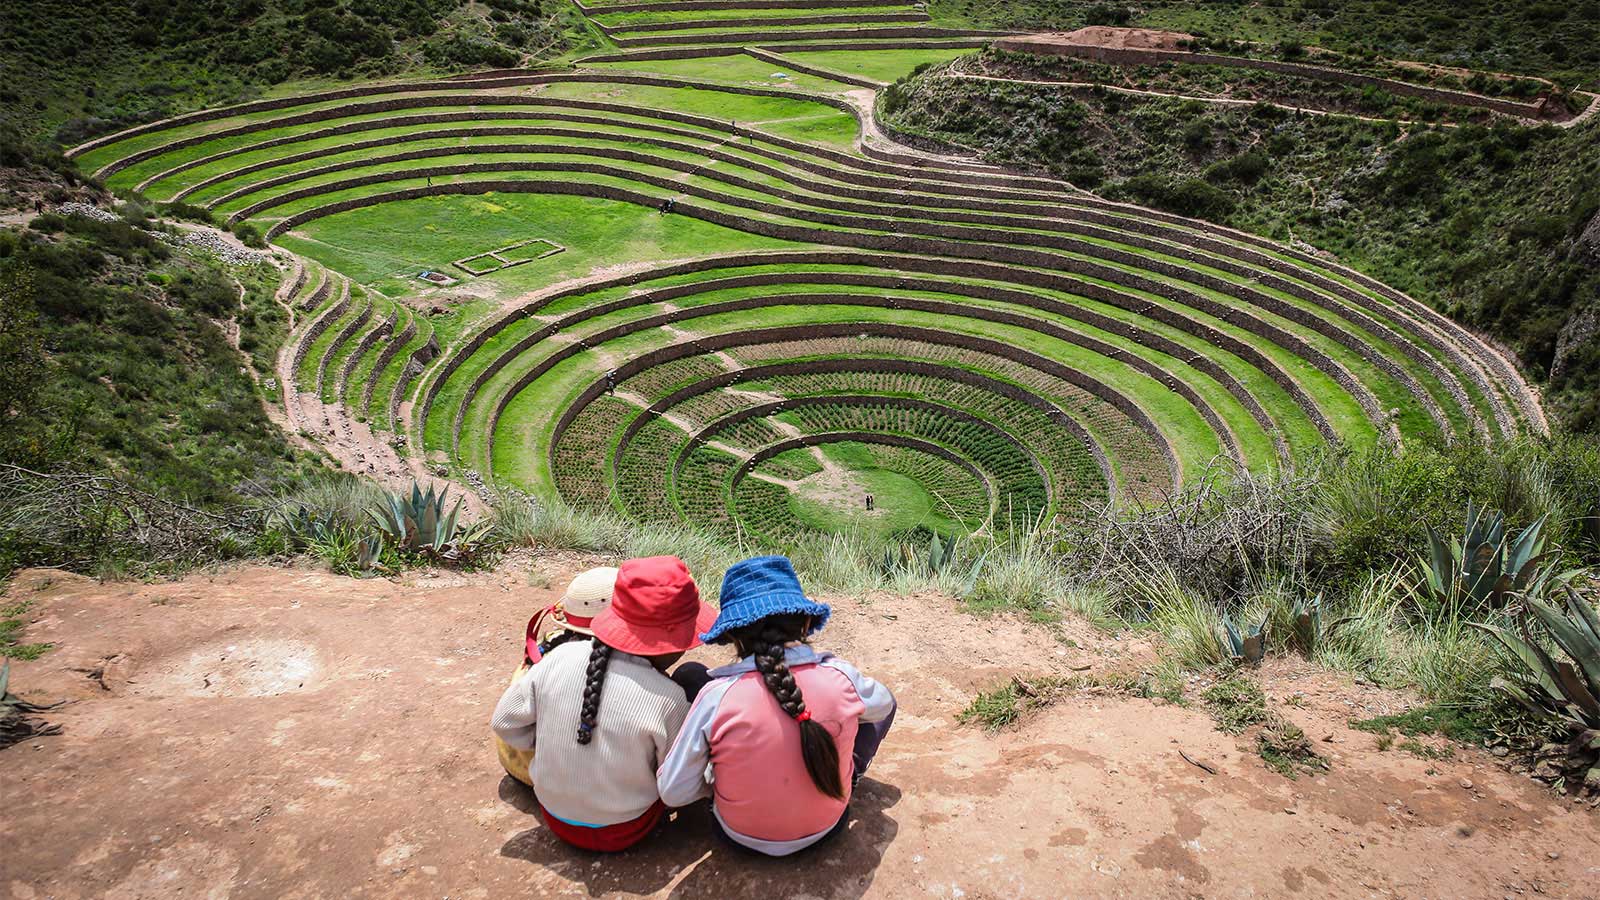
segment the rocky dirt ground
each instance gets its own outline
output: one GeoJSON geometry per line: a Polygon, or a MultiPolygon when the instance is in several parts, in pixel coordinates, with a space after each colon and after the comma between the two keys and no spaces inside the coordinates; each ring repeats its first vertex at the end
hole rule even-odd
{"type": "Polygon", "coordinates": [[[49,715],[64,731],[0,751],[0,896],[13,897],[813,897],[1031,898],[1036,897],[1600,897],[1600,818],[1470,748],[1436,762],[1377,747],[1374,736],[1348,728],[1350,717],[1394,711],[1403,699],[1297,663],[1278,662],[1260,673],[1266,690],[1332,762],[1328,774],[1291,781],[1267,769],[1244,739],[1221,734],[1202,710],[1099,692],[1078,693],[996,735],[954,721],[975,694],[1011,677],[1137,669],[1150,655],[1140,641],[1102,636],[1075,622],[1053,629],[1007,617],[971,618],[942,596],[831,598],[838,613],[820,641],[894,687],[902,705],[896,726],[856,797],[848,834],[825,848],[787,862],[750,858],[711,840],[705,808],[686,809],[638,850],[614,858],[582,854],[559,843],[532,818],[529,794],[497,768],[485,722],[516,659],[524,620],[590,560],[565,555],[516,559],[487,575],[413,574],[398,580],[354,580],[314,571],[250,566],[159,584],[105,584],[41,569],[19,575],[3,602],[30,601],[25,639],[56,644],[41,660],[14,664],[12,685],[33,701],[67,700],[49,715]]]}

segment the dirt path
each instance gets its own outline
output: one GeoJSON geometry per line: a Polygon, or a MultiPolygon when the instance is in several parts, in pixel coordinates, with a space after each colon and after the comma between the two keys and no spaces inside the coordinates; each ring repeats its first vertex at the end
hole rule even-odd
{"type": "Polygon", "coordinates": [[[1394,710],[1395,698],[1313,670],[1282,664],[1263,673],[1266,689],[1302,725],[1334,763],[1330,775],[1290,781],[1269,771],[1241,740],[1218,733],[1200,711],[1109,695],[1077,695],[998,737],[952,721],[978,690],[1020,673],[1137,667],[1149,650],[1069,623],[1058,634],[1010,618],[970,619],[941,597],[835,600],[836,615],[821,641],[893,686],[902,705],[896,727],[857,795],[847,836],[801,860],[755,860],[713,842],[704,808],[690,808],[634,853],[604,858],[569,851],[533,820],[528,793],[498,770],[484,724],[514,661],[524,620],[588,560],[561,556],[511,562],[495,573],[360,581],[309,571],[249,567],[167,584],[102,584],[41,569],[18,576],[4,601],[32,600],[26,638],[58,645],[40,660],[15,664],[13,683],[28,698],[70,700],[49,716],[65,733],[19,744],[1,754],[0,895],[12,897],[711,897],[1507,897],[1593,898],[1600,894],[1600,830],[1595,813],[1566,804],[1472,750],[1440,762],[1375,749],[1373,736],[1345,728],[1347,717],[1394,710]],[[1212,776],[1181,759],[1179,749],[1219,770],[1212,776]]]}

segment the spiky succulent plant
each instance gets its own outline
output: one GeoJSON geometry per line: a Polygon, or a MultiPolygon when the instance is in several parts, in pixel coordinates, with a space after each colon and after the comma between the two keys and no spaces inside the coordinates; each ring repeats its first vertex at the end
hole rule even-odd
{"type": "Polygon", "coordinates": [[[1495,678],[1494,685],[1538,717],[1560,724],[1569,732],[1570,742],[1563,748],[1546,748],[1542,755],[1560,754],[1565,758],[1558,768],[1569,782],[1574,781],[1587,792],[1600,794],[1600,616],[1591,602],[1567,586],[1563,608],[1534,597],[1525,597],[1514,628],[1479,624],[1509,650],[1521,665],[1510,678],[1495,678]]]}
{"type": "Polygon", "coordinates": [[[1547,549],[1543,530],[1547,517],[1542,516],[1514,538],[1508,537],[1503,513],[1486,509],[1469,500],[1463,537],[1446,539],[1430,526],[1428,530],[1429,553],[1422,561],[1423,582],[1420,586],[1421,594],[1433,607],[1467,613],[1503,608],[1513,595],[1543,596],[1569,576],[1556,573],[1553,553],[1547,549]]]}

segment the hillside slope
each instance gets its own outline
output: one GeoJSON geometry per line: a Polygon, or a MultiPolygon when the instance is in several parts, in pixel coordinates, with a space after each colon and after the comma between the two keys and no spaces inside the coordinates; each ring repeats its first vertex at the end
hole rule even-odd
{"type": "Polygon", "coordinates": [[[1221,223],[1284,241],[1308,244],[1420,298],[1513,348],[1533,375],[1550,382],[1545,398],[1564,421],[1580,431],[1600,428],[1600,347],[1600,248],[1594,243],[1600,209],[1600,120],[1569,128],[1527,128],[1505,122],[1440,130],[1335,116],[1299,115],[1263,105],[1223,107],[1173,98],[1071,90],[1026,81],[1062,80],[1048,61],[994,51],[928,70],[890,88],[881,107],[889,123],[905,132],[971,148],[990,161],[1052,172],[1103,194],[1221,223]],[[982,70],[1013,82],[951,76],[982,70]]]}
{"type": "Polygon", "coordinates": [[[498,769],[484,726],[513,663],[524,620],[589,560],[568,556],[523,561],[492,574],[356,581],[314,572],[247,567],[160,585],[104,585],[43,570],[18,576],[3,602],[30,601],[28,636],[59,648],[15,669],[29,699],[69,701],[48,714],[65,732],[9,748],[0,777],[9,810],[0,824],[11,896],[620,896],[1000,897],[1405,896],[1593,898],[1600,841],[1594,810],[1565,803],[1480,751],[1458,747],[1448,759],[1420,759],[1348,727],[1348,718],[1398,711],[1405,698],[1277,659],[1259,675],[1266,692],[1332,762],[1329,773],[1291,781],[1265,768],[1247,737],[1221,735],[1202,711],[1090,690],[994,736],[953,720],[978,692],[1015,675],[1134,673],[1150,659],[1140,640],[1108,638],[1070,620],[1056,632],[1008,618],[971,619],[943,596],[831,598],[837,612],[820,641],[893,687],[901,705],[896,725],[855,799],[849,832],[835,843],[791,862],[750,858],[713,841],[705,808],[691,807],[635,852],[603,859],[564,848],[533,819],[529,795],[498,769]]]}

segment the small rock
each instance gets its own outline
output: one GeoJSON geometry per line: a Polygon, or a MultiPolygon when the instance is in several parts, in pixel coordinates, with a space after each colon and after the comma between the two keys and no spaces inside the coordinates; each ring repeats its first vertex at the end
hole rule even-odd
{"type": "Polygon", "coordinates": [[[1549,859],[1554,860],[1558,860],[1561,858],[1561,854],[1556,851],[1552,851],[1547,854],[1549,859]]]}
{"type": "Polygon", "coordinates": [[[1460,781],[1460,785],[1463,789],[1470,790],[1475,786],[1472,781],[1467,779],[1463,779],[1460,781]]]}

